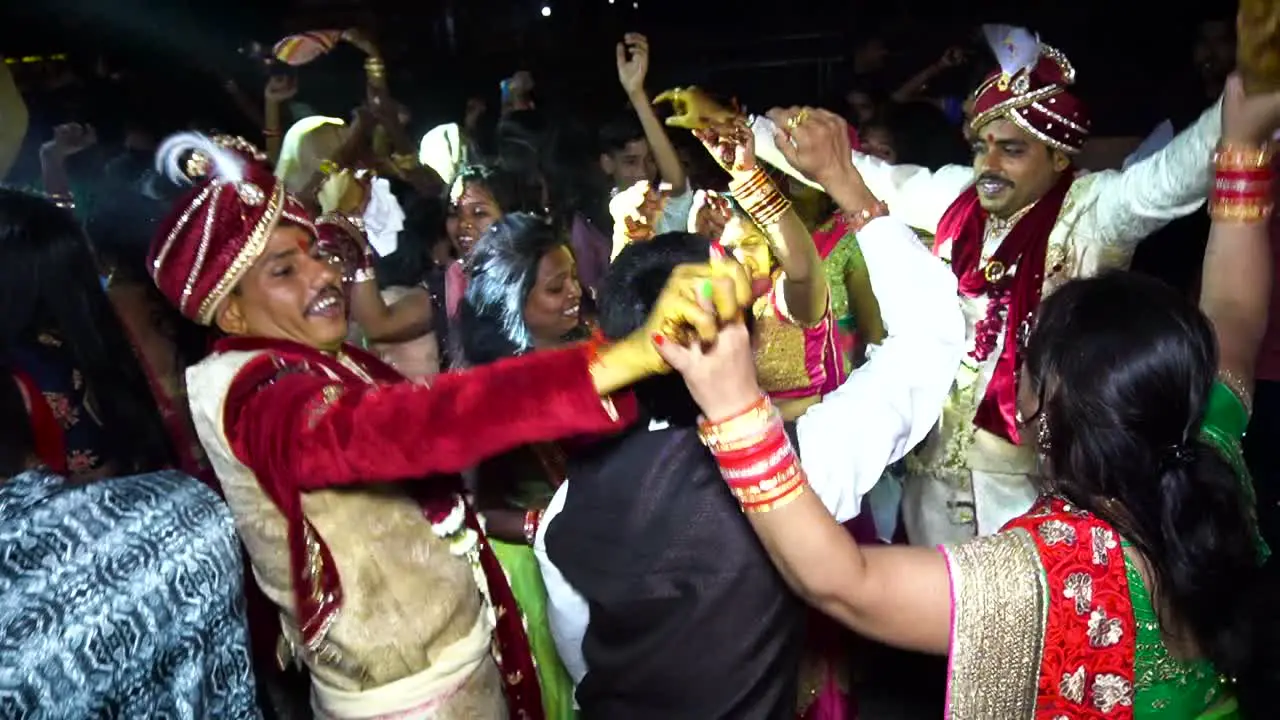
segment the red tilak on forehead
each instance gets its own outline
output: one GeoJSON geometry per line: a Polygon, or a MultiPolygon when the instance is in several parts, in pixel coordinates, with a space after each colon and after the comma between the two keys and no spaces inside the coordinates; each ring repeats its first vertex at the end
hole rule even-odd
{"type": "Polygon", "coordinates": [[[988,143],[996,143],[996,138],[993,133],[987,133],[985,138],[988,143]]]}

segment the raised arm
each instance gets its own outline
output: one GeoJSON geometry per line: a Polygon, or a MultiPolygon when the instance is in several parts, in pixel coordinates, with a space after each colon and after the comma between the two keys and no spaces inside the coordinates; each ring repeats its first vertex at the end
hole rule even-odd
{"type": "Polygon", "coordinates": [[[1221,134],[1221,101],[1205,111],[1197,121],[1157,152],[1122,171],[1106,171],[1087,179],[1094,184],[1092,194],[1097,198],[1092,210],[1095,215],[1099,241],[1132,250],[1141,240],[1173,220],[1196,211],[1204,202],[1212,181],[1211,156],[1221,134]]]}
{"type": "Polygon", "coordinates": [[[1200,307],[1214,325],[1219,348],[1219,367],[1246,403],[1252,391],[1255,359],[1267,325],[1271,293],[1273,260],[1267,220],[1274,200],[1272,154],[1267,144],[1280,122],[1280,93],[1245,98],[1237,77],[1228,81],[1223,110],[1223,142],[1213,155],[1217,173],[1210,208],[1213,221],[1203,264],[1200,307]]]}
{"type": "Polygon", "coordinates": [[[616,57],[619,80],[640,122],[662,179],[671,186],[673,196],[688,193],[688,181],[681,163],[664,125],[655,112],[644,85],[649,67],[649,44],[646,37],[638,33],[627,33],[624,38],[616,47],[616,57]]]}
{"type": "Polygon", "coordinates": [[[799,448],[811,485],[839,522],[857,516],[861,499],[882,476],[885,466],[897,460],[922,439],[935,424],[965,349],[965,325],[956,297],[956,276],[924,247],[912,231],[893,217],[874,217],[884,211],[848,160],[846,124],[838,115],[812,109],[812,118],[792,131],[793,144],[786,144],[791,163],[822,179],[824,189],[851,218],[872,218],[858,232],[859,242],[888,337],[870,353],[868,362],[853,372],[846,382],[798,419],[799,448]]]}
{"type": "MultiPolygon", "coordinates": [[[[919,166],[909,165],[894,165],[854,150],[851,154],[852,161],[869,189],[880,200],[888,205],[892,214],[906,225],[936,234],[938,223],[945,211],[973,181],[973,168],[957,165],[944,166],[935,172],[919,166]]],[[[812,186],[820,188],[821,184],[790,164],[772,140],[784,132],[769,117],[757,116],[750,121],[761,160],[812,186]]]]}
{"type": "Polygon", "coordinates": [[[829,289],[812,236],[792,207],[757,162],[753,135],[742,118],[737,118],[731,122],[707,129],[695,130],[695,134],[711,154],[730,175],[730,193],[754,223],[768,238],[771,251],[782,269],[781,289],[787,315],[802,327],[813,327],[829,314],[829,289]]]}

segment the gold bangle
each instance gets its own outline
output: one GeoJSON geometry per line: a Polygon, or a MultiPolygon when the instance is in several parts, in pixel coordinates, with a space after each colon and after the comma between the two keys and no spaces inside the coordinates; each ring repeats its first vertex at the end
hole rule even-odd
{"type": "Polygon", "coordinates": [[[1210,203],[1209,213],[1212,221],[1234,223],[1253,223],[1265,221],[1270,217],[1274,205],[1269,201],[1258,201],[1254,200],[1236,201],[1217,200],[1210,203]]]}
{"type": "Polygon", "coordinates": [[[772,502],[766,504],[743,507],[744,512],[751,514],[756,514],[765,513],[780,509],[788,505],[805,493],[808,487],[808,482],[801,482],[788,494],[772,502]]]}
{"type": "Polygon", "coordinates": [[[732,452],[760,441],[773,427],[778,416],[775,408],[771,405],[751,409],[743,415],[721,424],[699,431],[700,441],[715,453],[732,452]]]}
{"type": "Polygon", "coordinates": [[[767,186],[772,186],[772,181],[764,170],[757,167],[745,178],[741,180],[731,180],[730,185],[730,194],[737,198],[745,200],[746,196],[750,195],[767,186]]]}
{"type": "Polygon", "coordinates": [[[1233,171],[1241,171],[1265,169],[1269,167],[1274,155],[1274,148],[1270,143],[1260,146],[1235,145],[1222,142],[1217,148],[1213,158],[1215,166],[1218,170],[1233,171]]]}
{"type": "Polygon", "coordinates": [[[770,206],[757,215],[753,215],[753,219],[762,227],[766,227],[778,224],[783,216],[792,209],[791,203],[783,197],[779,196],[780,201],[770,206]]]}
{"type": "Polygon", "coordinates": [[[741,487],[731,487],[732,492],[741,504],[772,501],[792,490],[796,484],[804,481],[799,465],[794,459],[781,471],[753,485],[741,487]]]}
{"type": "Polygon", "coordinates": [[[791,203],[779,194],[773,198],[756,206],[748,213],[756,224],[762,227],[766,227],[776,224],[785,213],[791,209],[791,203]]]}

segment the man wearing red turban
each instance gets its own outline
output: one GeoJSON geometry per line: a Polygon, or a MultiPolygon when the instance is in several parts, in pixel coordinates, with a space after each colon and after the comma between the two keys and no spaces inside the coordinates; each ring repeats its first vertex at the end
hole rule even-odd
{"type": "MultiPolygon", "coordinates": [[[[1032,444],[1022,445],[1015,410],[1021,343],[1042,297],[1070,279],[1127,266],[1138,242],[1170,221],[1199,209],[1212,181],[1211,156],[1220,134],[1221,112],[1216,105],[1162,150],[1122,171],[1081,174],[1072,161],[1088,139],[1090,123],[1084,104],[1072,91],[1077,74],[1066,57],[1025,30],[1001,25],[984,28],[1001,66],[976,89],[972,121],[974,166],[947,166],[935,171],[914,166],[892,165],[855,151],[853,161],[869,188],[904,223],[936,236],[935,252],[950,264],[959,282],[959,299],[969,324],[970,347],[936,430],[908,460],[902,511],[911,542],[932,545],[961,542],[973,536],[993,533],[1030,507],[1037,494],[1028,478],[1036,470],[1032,444]]],[[[759,156],[793,173],[769,139],[775,129],[766,118],[754,120],[759,156]]],[[[839,442],[837,425],[830,442],[839,442]]]]}
{"type": "Polygon", "coordinates": [[[734,268],[691,266],[669,284],[650,328],[613,346],[583,346],[540,352],[464,373],[439,375],[429,387],[410,383],[378,359],[343,343],[348,322],[339,264],[317,251],[317,232],[306,211],[272,175],[261,153],[241,140],[185,134],[165,142],[160,158],[172,173],[200,178],[163,225],[151,251],[150,270],[159,289],[186,317],[224,332],[210,356],[188,370],[188,394],[197,432],[221,483],[259,584],[280,611],[283,650],[309,667],[316,715],[332,718],[400,717],[458,720],[543,716],[537,676],[513,595],[455,474],[487,457],[522,445],[620,429],[633,413],[629,396],[610,401],[608,394],[663,368],[650,336],[691,326],[706,338],[715,335],[716,315],[697,300],[699,292],[729,317],[738,313],[737,282],[709,278],[734,268]]]}

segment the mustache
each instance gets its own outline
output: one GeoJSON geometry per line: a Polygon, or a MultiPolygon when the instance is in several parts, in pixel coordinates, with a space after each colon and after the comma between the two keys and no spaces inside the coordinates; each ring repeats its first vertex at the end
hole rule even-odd
{"type": "Polygon", "coordinates": [[[315,293],[308,305],[310,307],[323,300],[330,298],[340,299],[344,297],[341,287],[337,285],[328,285],[315,293]]]}
{"type": "Polygon", "coordinates": [[[994,173],[982,173],[978,178],[977,182],[983,182],[987,181],[996,182],[1010,186],[1013,185],[1012,181],[1004,177],[994,173]]]}

